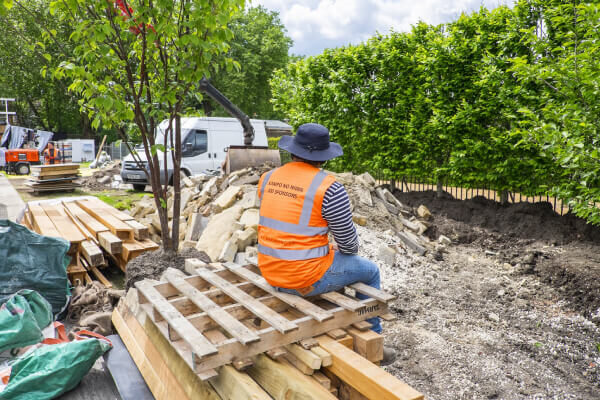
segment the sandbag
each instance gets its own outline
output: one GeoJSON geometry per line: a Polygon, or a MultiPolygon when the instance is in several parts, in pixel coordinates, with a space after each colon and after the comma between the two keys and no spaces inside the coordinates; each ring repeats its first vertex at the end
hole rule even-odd
{"type": "Polygon", "coordinates": [[[0,283],[0,304],[4,303],[15,293],[22,289],[33,289],[42,295],[51,305],[53,314],[56,315],[64,309],[70,296],[69,283],[66,271],[70,258],[66,255],[70,245],[65,239],[43,236],[29,230],[25,227],[7,220],[0,219],[0,283]]]}
{"type": "Polygon", "coordinates": [[[106,339],[90,339],[41,346],[23,356],[15,362],[12,366],[8,383],[0,395],[0,400],[50,400],[76,387],[83,377],[87,374],[94,364],[97,358],[111,348],[110,342],[106,339]]]}
{"type": "Polygon", "coordinates": [[[42,329],[47,326],[52,322],[51,306],[45,299],[36,292],[32,290],[21,290],[0,307],[0,352],[10,349],[23,347],[41,342],[43,338],[42,329]]]}

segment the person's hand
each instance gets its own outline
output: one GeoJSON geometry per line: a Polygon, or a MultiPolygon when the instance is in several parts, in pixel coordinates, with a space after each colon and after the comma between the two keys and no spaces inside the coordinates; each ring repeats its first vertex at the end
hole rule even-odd
{"type": "Polygon", "coordinates": [[[339,251],[339,247],[338,247],[337,243],[333,242],[335,243],[332,243],[332,249],[335,251],[339,251]]]}

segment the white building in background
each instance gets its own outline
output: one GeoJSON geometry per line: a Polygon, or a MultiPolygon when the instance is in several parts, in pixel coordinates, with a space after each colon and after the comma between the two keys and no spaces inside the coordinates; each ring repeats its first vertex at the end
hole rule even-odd
{"type": "Polygon", "coordinates": [[[92,161],[94,160],[96,155],[95,150],[95,144],[93,139],[68,139],[60,142],[67,146],[66,148],[70,147],[71,157],[71,161],[76,163],[92,161]]]}

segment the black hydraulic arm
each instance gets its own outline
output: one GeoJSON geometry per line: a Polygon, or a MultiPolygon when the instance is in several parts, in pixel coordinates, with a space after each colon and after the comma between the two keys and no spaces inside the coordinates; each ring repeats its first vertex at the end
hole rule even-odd
{"type": "Polygon", "coordinates": [[[244,140],[245,146],[250,146],[252,145],[255,133],[249,117],[243,112],[209,82],[206,78],[202,78],[199,85],[201,91],[207,94],[224,108],[232,116],[239,120],[243,128],[244,140]]]}

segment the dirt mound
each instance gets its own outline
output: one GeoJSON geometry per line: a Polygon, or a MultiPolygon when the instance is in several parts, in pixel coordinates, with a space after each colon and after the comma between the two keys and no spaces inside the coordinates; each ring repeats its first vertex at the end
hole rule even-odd
{"type": "Polygon", "coordinates": [[[505,236],[504,240],[517,239],[543,240],[553,244],[563,244],[578,240],[591,241],[600,241],[600,229],[588,224],[583,220],[573,215],[561,216],[555,213],[549,203],[520,203],[505,205],[479,196],[469,200],[456,200],[446,193],[443,198],[438,198],[433,190],[424,192],[395,193],[401,202],[414,207],[424,204],[431,210],[436,217],[434,227],[428,233],[429,235],[442,234],[451,237],[461,243],[471,243],[481,237],[472,227],[484,228],[491,233],[497,233],[505,236]],[[440,223],[437,216],[442,216],[465,224],[465,226],[440,223]]]}
{"type": "Polygon", "coordinates": [[[204,252],[199,251],[194,248],[187,248],[179,251],[175,257],[171,255],[164,253],[162,248],[156,251],[145,253],[131,261],[127,264],[126,279],[126,290],[132,287],[135,282],[145,279],[158,279],[167,268],[175,268],[184,272],[185,259],[192,258],[196,258],[208,263],[212,262],[204,252]]]}

